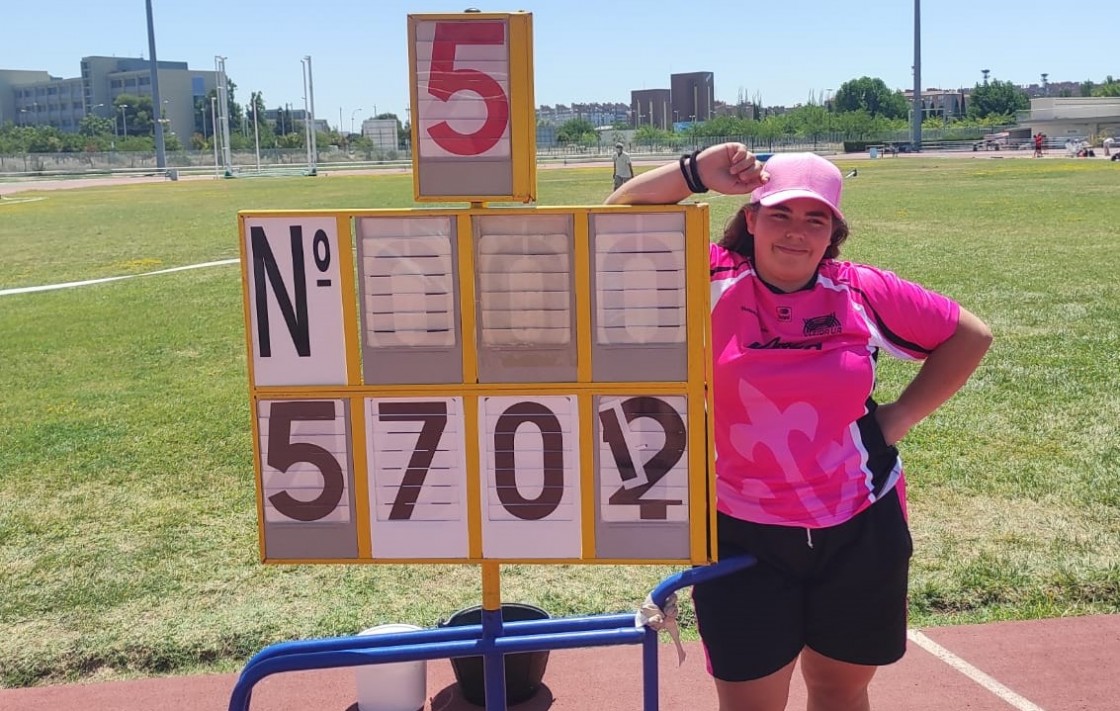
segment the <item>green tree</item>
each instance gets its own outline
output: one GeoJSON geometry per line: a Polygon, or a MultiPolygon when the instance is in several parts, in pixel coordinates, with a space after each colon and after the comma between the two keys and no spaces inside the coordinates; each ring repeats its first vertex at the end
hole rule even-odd
{"type": "Polygon", "coordinates": [[[567,121],[561,125],[557,131],[556,137],[557,143],[562,145],[586,143],[586,134],[591,134],[591,144],[594,144],[596,131],[594,126],[585,119],[578,118],[567,121]]]}
{"type": "Polygon", "coordinates": [[[86,114],[81,120],[78,129],[78,134],[85,137],[110,136],[114,135],[114,127],[111,119],[90,114],[86,114]]]}
{"type": "Polygon", "coordinates": [[[246,107],[246,118],[247,126],[254,148],[258,139],[261,148],[274,148],[276,144],[276,137],[272,126],[265,116],[267,109],[261,92],[254,92],[251,96],[250,102],[246,107]]]}
{"type": "Polygon", "coordinates": [[[151,96],[145,95],[119,94],[113,102],[121,136],[154,136],[154,128],[151,96]]]}
{"type": "Polygon", "coordinates": [[[1113,78],[1114,77],[1110,75],[1106,77],[1105,82],[1094,87],[1090,96],[1099,97],[1120,97],[1120,82],[1113,78]]]}
{"type": "Polygon", "coordinates": [[[987,82],[977,84],[972,91],[967,110],[967,117],[978,119],[994,118],[1000,121],[1012,121],[1016,112],[1028,109],[1030,104],[1028,95],[1009,81],[992,80],[987,82]]]}
{"type": "Polygon", "coordinates": [[[881,116],[891,119],[908,117],[909,105],[903,93],[890,90],[881,79],[864,76],[844,83],[840,86],[832,100],[835,111],[842,112],[865,110],[871,117],[881,116]]]}
{"type": "Polygon", "coordinates": [[[644,124],[636,129],[633,139],[633,142],[640,145],[655,146],[669,146],[674,145],[678,142],[674,135],[670,132],[658,129],[651,125],[644,124]]]}

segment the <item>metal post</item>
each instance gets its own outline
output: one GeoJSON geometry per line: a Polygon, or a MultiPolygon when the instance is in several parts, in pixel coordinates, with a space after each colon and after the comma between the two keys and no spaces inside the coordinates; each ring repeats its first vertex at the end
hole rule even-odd
{"type": "Polygon", "coordinates": [[[228,107],[229,103],[228,92],[228,86],[224,62],[227,57],[215,56],[216,70],[218,74],[217,80],[218,104],[222,142],[222,150],[223,166],[227,175],[232,173],[232,158],[230,146],[229,121],[228,107]]]}
{"type": "Polygon", "coordinates": [[[304,126],[305,134],[305,150],[307,154],[308,171],[314,173],[314,168],[312,160],[310,133],[308,83],[306,57],[301,60],[301,68],[303,76],[304,96],[303,94],[305,114],[304,126]]]}
{"type": "Polygon", "coordinates": [[[212,128],[212,141],[214,153],[214,157],[215,175],[220,175],[218,153],[218,135],[216,130],[217,122],[216,106],[217,96],[211,98],[211,108],[212,120],[211,124],[212,128]]]}
{"type": "Polygon", "coordinates": [[[311,170],[312,174],[316,174],[317,164],[317,138],[315,124],[314,89],[313,85],[312,64],[311,56],[307,55],[306,58],[308,91],[310,106],[310,131],[312,158],[311,170]]]}
{"type": "Polygon", "coordinates": [[[922,111],[921,80],[921,61],[920,0],[914,0],[914,65],[913,69],[914,93],[912,104],[911,138],[913,151],[921,150],[922,111]]]}
{"type": "Polygon", "coordinates": [[[260,157],[259,131],[258,124],[258,111],[259,93],[255,93],[251,95],[254,121],[254,131],[256,158],[256,165],[257,171],[259,174],[261,170],[260,157]]]}
{"type": "Polygon", "coordinates": [[[165,139],[162,120],[162,105],[160,97],[158,77],[158,65],[156,51],[152,5],[151,0],[146,0],[147,25],[150,57],[150,76],[152,91],[153,111],[156,115],[154,128],[157,168],[166,169],[166,160],[165,139]]]}

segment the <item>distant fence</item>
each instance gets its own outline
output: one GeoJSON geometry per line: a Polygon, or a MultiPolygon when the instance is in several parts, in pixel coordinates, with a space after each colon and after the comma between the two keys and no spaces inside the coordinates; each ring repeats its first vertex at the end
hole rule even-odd
{"type": "MultiPolygon", "coordinates": [[[[0,156],[0,179],[41,178],[99,174],[138,175],[159,173],[154,152],[133,152],[111,151],[84,153],[28,153],[0,156]]],[[[751,136],[689,137],[678,133],[663,141],[624,141],[625,149],[636,159],[683,153],[728,141],[740,141],[756,152],[812,151],[820,153],[844,153],[844,142],[853,140],[837,133],[823,133],[816,136],[795,135],[766,138],[751,136]]],[[[283,172],[307,166],[307,153],[303,148],[260,150],[259,159],[255,151],[232,151],[232,165],[234,173],[252,173],[260,166],[262,172],[283,172]]],[[[318,167],[341,170],[382,165],[406,166],[412,161],[409,149],[360,151],[350,152],[334,149],[319,152],[317,158],[318,167]]],[[[614,153],[613,141],[605,140],[594,146],[560,146],[538,147],[538,159],[543,162],[579,163],[606,160],[614,153]]],[[[213,151],[180,150],[166,152],[166,167],[185,174],[220,173],[220,155],[216,161],[213,151]]],[[[923,145],[962,145],[981,136],[962,135],[959,131],[923,131],[923,145]]],[[[903,131],[857,140],[867,144],[909,142],[909,134],[903,131]]]]}

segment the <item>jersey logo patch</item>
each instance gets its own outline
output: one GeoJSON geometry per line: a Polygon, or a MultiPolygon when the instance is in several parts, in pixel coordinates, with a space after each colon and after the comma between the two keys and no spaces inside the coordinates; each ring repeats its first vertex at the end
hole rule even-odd
{"type": "Polygon", "coordinates": [[[825,316],[819,316],[804,320],[803,336],[815,336],[836,335],[842,332],[841,324],[834,312],[825,316]]]}

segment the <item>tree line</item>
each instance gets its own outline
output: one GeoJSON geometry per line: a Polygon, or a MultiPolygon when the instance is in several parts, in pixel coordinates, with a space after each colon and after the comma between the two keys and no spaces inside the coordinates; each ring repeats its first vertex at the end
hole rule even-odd
{"type": "MultiPolygon", "coordinates": [[[[693,140],[713,137],[740,136],[763,142],[789,137],[813,139],[827,136],[847,140],[867,140],[908,129],[911,105],[902,92],[890,90],[881,79],[864,76],[844,83],[828,101],[816,101],[779,113],[759,106],[760,101],[733,116],[720,116],[675,132],[644,125],[636,130],[634,141],[640,144],[665,144],[682,139],[693,140]]],[[[0,125],[0,154],[130,151],[154,152],[155,114],[150,96],[121,94],[111,104],[111,117],[86,114],[73,134],[50,126],[19,126],[10,122],[0,125]]],[[[253,92],[246,107],[236,101],[237,84],[229,80],[227,107],[231,150],[254,150],[258,138],[261,149],[303,149],[306,137],[304,122],[294,118],[291,108],[277,107],[273,122],[263,119],[268,110],[261,92],[253,92]]],[[[923,118],[923,129],[960,128],[964,131],[1015,124],[1017,112],[1029,109],[1029,96],[1010,82],[986,80],[975,85],[967,99],[965,118],[949,117],[932,113],[923,118]]],[[[165,146],[168,151],[213,149],[215,138],[212,102],[217,97],[215,89],[195,101],[193,132],[186,138],[165,130],[165,146]]],[[[594,125],[583,119],[572,119],[557,128],[557,142],[563,145],[596,146],[601,138],[594,125]]],[[[316,144],[321,147],[333,146],[372,157],[375,147],[368,138],[330,130],[316,132],[316,144]]],[[[1082,96],[1120,96],[1120,82],[1110,75],[1102,82],[1086,81],[1081,84],[1082,96]]],[[[397,120],[399,146],[408,145],[410,126],[391,113],[380,114],[375,118],[397,120]]],[[[615,129],[629,129],[626,124],[618,124],[615,129]]],[[[159,120],[167,120],[163,110],[159,120]]]]}
{"type": "MultiPolygon", "coordinates": [[[[870,140],[909,129],[912,104],[902,92],[890,90],[881,79],[864,76],[844,83],[828,101],[814,101],[778,113],[757,105],[740,108],[735,115],[725,115],[690,125],[680,131],[663,130],[649,125],[638,126],[633,139],[635,143],[663,145],[684,139],[689,140],[735,136],[753,139],[761,143],[787,137],[796,137],[811,140],[827,136],[850,141],[870,140]]],[[[1030,108],[1030,99],[1027,93],[1009,81],[986,80],[975,85],[968,96],[964,117],[947,116],[928,109],[921,124],[924,130],[957,128],[963,133],[978,134],[991,127],[1016,124],[1016,113],[1030,108]]],[[[588,120],[576,118],[564,123],[556,131],[557,142],[563,145],[596,146],[600,140],[599,132],[588,120]]],[[[1120,96],[1120,82],[1109,75],[1103,83],[1085,82],[1081,86],[1083,96],[1120,96]]],[[[616,124],[614,128],[620,130],[632,128],[625,124],[616,124]]]]}

